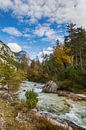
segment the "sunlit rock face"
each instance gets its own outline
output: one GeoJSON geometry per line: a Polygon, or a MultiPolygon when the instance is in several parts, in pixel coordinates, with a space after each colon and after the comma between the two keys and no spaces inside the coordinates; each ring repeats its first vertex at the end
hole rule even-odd
{"type": "Polygon", "coordinates": [[[2,62],[7,63],[9,58],[11,58],[15,61],[19,62],[20,63],[24,62],[27,63],[28,66],[31,62],[31,61],[27,53],[28,52],[22,51],[16,53],[12,52],[10,48],[5,44],[1,41],[0,42],[0,60],[1,58],[2,62]]]}
{"type": "Polygon", "coordinates": [[[10,57],[14,59],[16,59],[14,54],[8,46],[1,41],[0,42],[0,58],[3,62],[7,62],[7,58],[10,57]]]}
{"type": "Polygon", "coordinates": [[[24,62],[28,65],[30,65],[31,61],[27,52],[25,51],[21,51],[17,53],[14,53],[16,58],[20,63],[24,62]]]}

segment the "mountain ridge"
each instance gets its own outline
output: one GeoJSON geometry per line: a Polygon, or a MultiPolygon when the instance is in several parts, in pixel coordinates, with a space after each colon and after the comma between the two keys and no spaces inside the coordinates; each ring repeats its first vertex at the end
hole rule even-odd
{"type": "Polygon", "coordinates": [[[13,59],[13,60],[18,62],[21,63],[25,62],[29,65],[30,60],[31,61],[27,52],[23,50],[19,52],[16,53],[12,51],[11,50],[4,42],[0,40],[0,59],[5,63],[9,62],[8,61],[8,57],[13,59]]]}

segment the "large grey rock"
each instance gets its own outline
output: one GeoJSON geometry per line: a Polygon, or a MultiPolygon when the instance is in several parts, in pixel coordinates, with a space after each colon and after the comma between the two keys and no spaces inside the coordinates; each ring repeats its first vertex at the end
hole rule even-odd
{"type": "Polygon", "coordinates": [[[48,81],[44,86],[43,88],[43,92],[53,93],[57,92],[58,88],[59,88],[57,84],[56,83],[52,81],[48,81]]]}

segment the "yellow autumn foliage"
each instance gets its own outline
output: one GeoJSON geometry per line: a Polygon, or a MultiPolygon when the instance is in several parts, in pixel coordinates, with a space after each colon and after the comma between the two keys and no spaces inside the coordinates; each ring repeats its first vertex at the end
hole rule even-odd
{"type": "Polygon", "coordinates": [[[62,46],[64,45],[58,45],[60,46],[56,47],[54,51],[55,61],[61,64],[63,64],[63,62],[65,62],[71,64],[73,63],[73,56],[71,55],[70,54],[71,49],[68,47],[62,46]]]}

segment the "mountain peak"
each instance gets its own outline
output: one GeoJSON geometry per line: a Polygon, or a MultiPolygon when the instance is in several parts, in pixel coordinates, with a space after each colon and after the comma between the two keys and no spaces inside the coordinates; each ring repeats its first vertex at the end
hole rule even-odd
{"type": "Polygon", "coordinates": [[[0,40],[0,59],[7,62],[8,61],[6,61],[8,56],[12,58],[13,58],[14,61],[17,61],[21,63],[25,61],[27,61],[27,63],[29,63],[29,59],[30,61],[29,56],[27,52],[23,50],[19,52],[16,53],[11,51],[11,50],[5,43],[0,40]]]}

